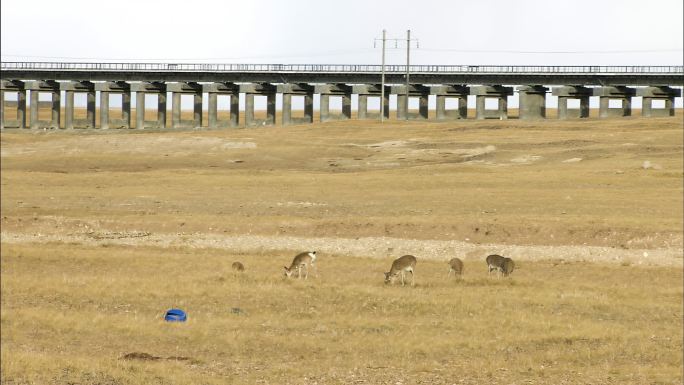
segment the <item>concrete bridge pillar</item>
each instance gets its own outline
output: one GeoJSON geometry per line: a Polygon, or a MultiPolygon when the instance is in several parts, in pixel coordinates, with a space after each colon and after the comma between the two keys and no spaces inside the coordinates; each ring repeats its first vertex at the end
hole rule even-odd
{"type": "Polygon", "coordinates": [[[167,88],[165,83],[161,82],[142,82],[131,84],[131,90],[136,92],[136,129],[154,128],[159,129],[166,128],[167,93],[167,88]],[[145,118],[146,105],[145,96],[149,93],[157,96],[157,119],[154,121],[146,121],[145,118]]]}
{"type": "Polygon", "coordinates": [[[408,117],[408,104],[407,95],[403,92],[397,93],[396,104],[396,116],[397,120],[406,120],[408,117]]]}
{"type": "Polygon", "coordinates": [[[320,105],[319,107],[320,121],[323,122],[330,120],[329,107],[330,100],[329,99],[330,95],[328,94],[320,94],[320,102],[319,100],[320,105]]]}
{"type": "Polygon", "coordinates": [[[526,85],[518,87],[519,97],[519,119],[527,120],[546,119],[546,105],[545,107],[546,99],[546,93],[549,89],[540,85],[526,85]]]}
{"type": "Polygon", "coordinates": [[[277,92],[282,93],[282,125],[289,125],[295,123],[313,123],[313,95],[315,90],[314,86],[303,83],[298,84],[282,84],[277,86],[277,92]],[[304,117],[301,119],[292,119],[292,108],[291,101],[292,95],[304,95],[304,117]]]}
{"type": "Polygon", "coordinates": [[[409,88],[409,93],[408,97],[419,97],[419,107],[418,114],[410,114],[407,108],[409,104],[407,98],[405,85],[399,86],[391,86],[391,93],[397,95],[397,120],[416,119],[428,119],[428,99],[431,88],[421,85],[411,85],[409,88]]]}
{"type": "Polygon", "coordinates": [[[593,94],[593,89],[581,86],[565,86],[561,87],[554,87],[551,94],[558,97],[558,119],[581,118],[588,118],[590,113],[589,106],[589,99],[593,94]],[[580,103],[579,109],[568,109],[568,99],[579,99],[580,103]]]}
{"type": "Polygon", "coordinates": [[[0,88],[0,130],[4,130],[5,128],[5,111],[4,113],[5,107],[5,92],[4,88],[0,88]]]}
{"type": "Polygon", "coordinates": [[[271,92],[266,95],[267,99],[267,103],[266,118],[265,123],[268,125],[274,125],[276,118],[276,92],[271,92]]]}
{"type": "Polygon", "coordinates": [[[681,97],[681,90],[672,88],[667,86],[652,86],[650,87],[638,88],[635,95],[643,97],[642,106],[642,117],[658,117],[673,116],[675,115],[674,102],[675,97],[681,97]],[[653,108],[653,100],[664,100],[664,108],[653,108]]]}
{"type": "Polygon", "coordinates": [[[254,94],[248,93],[250,94],[245,94],[245,126],[248,127],[254,125],[255,118],[254,113],[254,94]]]}
{"type": "Polygon", "coordinates": [[[91,82],[85,81],[83,82],[64,82],[60,83],[61,90],[65,91],[66,98],[65,105],[65,129],[84,128],[95,128],[95,85],[91,82]],[[74,119],[74,97],[76,92],[81,93],[86,93],[86,120],[78,120],[74,119]]]}
{"type": "Polygon", "coordinates": [[[601,118],[618,117],[626,117],[631,116],[631,99],[636,93],[636,89],[623,86],[609,86],[605,87],[598,87],[593,89],[593,96],[600,96],[600,104],[599,117],[601,118]],[[621,101],[621,107],[611,108],[609,102],[612,100],[617,100],[621,101]]]}
{"type": "Polygon", "coordinates": [[[239,85],[239,93],[245,93],[245,127],[250,127],[262,125],[272,125],[275,123],[276,107],[276,96],[277,86],[267,83],[248,83],[239,85]],[[263,95],[267,97],[266,116],[265,120],[257,120],[255,117],[254,95],[263,95]]]}
{"type": "Polygon", "coordinates": [[[352,115],[352,95],[350,91],[349,91],[342,96],[342,118],[345,119],[351,119],[352,115]]]}
{"type": "Polygon", "coordinates": [[[26,89],[31,91],[30,97],[31,101],[30,108],[30,115],[31,119],[30,126],[32,129],[45,128],[60,128],[60,118],[61,96],[60,86],[58,82],[49,80],[50,81],[32,81],[26,82],[26,89]],[[51,120],[47,121],[39,121],[39,92],[51,92],[51,120]]]}
{"type": "Polygon", "coordinates": [[[26,128],[26,92],[25,83],[21,81],[14,81],[0,80],[0,129],[11,128],[26,128]],[[17,93],[17,103],[16,120],[6,120],[5,108],[6,106],[5,100],[6,92],[12,92],[17,93]]]}
{"type": "Polygon", "coordinates": [[[497,119],[508,119],[507,101],[507,97],[513,95],[513,88],[499,85],[493,85],[491,86],[477,86],[471,87],[471,95],[476,95],[476,119],[488,119],[492,118],[497,119]],[[496,98],[498,101],[498,106],[497,110],[487,110],[485,102],[486,98],[496,98]]]}
{"type": "Polygon", "coordinates": [[[428,116],[429,109],[428,111],[429,101],[429,95],[427,94],[421,94],[419,98],[419,110],[418,114],[420,118],[424,119],[428,119],[429,115],[428,116]]]}
{"type": "Polygon", "coordinates": [[[292,94],[288,93],[282,95],[282,113],[281,117],[282,119],[282,125],[289,125],[292,123],[292,119],[291,114],[292,113],[291,100],[292,94]]]}
{"type": "Polygon", "coordinates": [[[108,129],[112,126],[119,128],[123,128],[127,129],[131,128],[131,84],[121,81],[116,82],[95,83],[95,90],[100,92],[100,129],[108,129]],[[121,119],[110,119],[109,97],[111,93],[121,94],[122,98],[122,110],[121,119]]]}
{"type": "Polygon", "coordinates": [[[464,85],[448,85],[444,86],[431,86],[429,93],[436,96],[436,119],[440,120],[453,119],[467,119],[467,95],[469,94],[470,88],[464,85]],[[458,107],[452,111],[447,111],[446,106],[446,102],[447,98],[456,98],[458,107]]]}
{"type": "Polygon", "coordinates": [[[185,82],[183,83],[167,83],[166,86],[168,92],[172,92],[172,128],[202,128],[202,102],[203,92],[202,85],[195,82],[185,82]],[[190,93],[193,97],[193,120],[182,120],[181,111],[181,95],[190,93]]]}
{"type": "Polygon", "coordinates": [[[368,95],[366,94],[359,94],[358,97],[358,104],[357,109],[358,107],[357,118],[360,119],[367,119],[367,114],[368,110],[367,103],[368,99],[368,95]]]}
{"type": "MultiPolygon", "coordinates": [[[[369,97],[381,97],[382,93],[380,84],[365,84],[361,85],[353,85],[351,93],[358,95],[358,119],[380,119],[380,113],[369,113],[367,102],[369,97]]],[[[385,85],[384,100],[381,101],[384,105],[384,118],[389,120],[389,102],[391,87],[385,85]]]]}
{"type": "MultiPolygon", "coordinates": [[[[320,94],[320,121],[323,122],[331,120],[342,120],[351,119],[351,103],[352,87],[345,84],[325,84],[321,85],[317,85],[314,92],[320,94]],[[338,116],[331,116],[329,111],[330,101],[330,96],[342,96],[342,115],[338,116]]],[[[367,97],[364,100],[367,108],[367,97]]]]}
{"type": "Polygon", "coordinates": [[[237,127],[239,123],[239,85],[229,82],[223,83],[211,83],[203,85],[203,91],[207,93],[209,98],[208,105],[208,128],[220,128],[237,127]],[[230,98],[230,117],[228,122],[226,123],[222,121],[218,118],[218,95],[228,95],[230,98]]]}

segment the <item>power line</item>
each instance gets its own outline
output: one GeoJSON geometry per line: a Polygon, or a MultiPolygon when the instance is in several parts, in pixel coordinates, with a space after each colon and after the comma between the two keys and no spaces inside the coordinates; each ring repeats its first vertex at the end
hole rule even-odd
{"type": "Polygon", "coordinates": [[[2,53],[2,58],[9,57],[36,58],[45,59],[89,60],[133,61],[197,61],[220,60],[239,60],[250,59],[269,58],[273,59],[282,58],[296,58],[328,56],[345,55],[350,54],[369,53],[374,51],[371,49],[358,49],[354,50],[303,53],[289,54],[265,55],[254,55],[230,57],[219,57],[187,58],[123,58],[119,57],[115,58],[97,57],[54,56],[34,55],[27,55],[12,53],[2,53]]]}
{"type": "Polygon", "coordinates": [[[406,97],[405,108],[406,120],[408,120],[409,94],[410,54],[410,49],[412,42],[416,42],[416,48],[419,48],[419,40],[415,38],[412,39],[410,35],[411,31],[407,29],[407,35],[406,39],[394,38],[386,38],[386,30],[383,29],[381,39],[374,39],[374,48],[375,48],[378,40],[382,40],[382,54],[381,101],[380,99],[381,107],[381,122],[384,122],[384,98],[385,66],[385,59],[386,41],[394,41],[395,45],[395,49],[399,48],[399,43],[405,41],[406,43],[406,79],[406,97]]]}
{"type": "Polygon", "coordinates": [[[682,49],[662,49],[656,50],[652,49],[644,50],[604,50],[582,51],[535,51],[513,50],[469,50],[461,49],[439,48],[422,48],[423,51],[432,52],[447,52],[470,53],[495,53],[502,54],[500,53],[517,54],[606,54],[641,53],[675,52],[682,52],[682,49]]]}

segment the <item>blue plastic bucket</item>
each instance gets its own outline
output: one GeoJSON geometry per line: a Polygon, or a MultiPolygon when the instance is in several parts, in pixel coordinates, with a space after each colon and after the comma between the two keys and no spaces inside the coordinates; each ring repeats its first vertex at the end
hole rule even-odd
{"type": "Polygon", "coordinates": [[[187,316],[185,312],[183,310],[179,309],[171,309],[167,311],[167,312],[164,319],[169,322],[184,322],[187,320],[187,316]]]}

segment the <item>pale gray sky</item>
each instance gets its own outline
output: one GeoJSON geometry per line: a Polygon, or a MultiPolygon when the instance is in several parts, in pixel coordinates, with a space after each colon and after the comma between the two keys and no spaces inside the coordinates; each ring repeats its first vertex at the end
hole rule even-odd
{"type": "MultiPolygon", "coordinates": [[[[419,41],[420,48],[412,51],[412,64],[503,64],[576,65],[682,65],[683,0],[557,0],[498,0],[456,1],[361,0],[329,1],[318,0],[160,1],[130,0],[106,1],[78,0],[2,0],[1,5],[1,51],[3,60],[68,61],[151,61],[289,63],[379,63],[381,50],[373,48],[373,42],[386,28],[389,37],[404,38],[408,28],[419,41]]],[[[405,64],[404,45],[388,52],[388,64],[405,64]]]]}
{"type": "MultiPolygon", "coordinates": [[[[380,64],[380,45],[373,46],[384,27],[389,38],[404,38],[409,28],[420,47],[411,51],[411,64],[530,65],[683,65],[684,8],[682,0],[516,0],[474,0],[470,1],[426,0],[355,0],[335,1],[313,0],[245,0],[233,1],[193,0],[129,0],[107,1],[77,0],[1,0],[1,55],[3,61],[123,61],[243,63],[380,64]]],[[[390,49],[387,54],[387,64],[405,64],[405,43],[401,42],[398,49],[390,49]]],[[[555,107],[555,98],[549,95],[547,104],[555,107]]],[[[517,106],[517,97],[513,97],[510,106],[517,106]]],[[[677,98],[676,105],[681,106],[683,98],[677,98]]]]}

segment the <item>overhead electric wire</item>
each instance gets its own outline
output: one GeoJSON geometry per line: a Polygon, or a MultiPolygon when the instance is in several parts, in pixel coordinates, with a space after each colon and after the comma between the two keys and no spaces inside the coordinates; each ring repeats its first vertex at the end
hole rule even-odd
{"type": "MultiPolygon", "coordinates": [[[[268,59],[272,60],[298,58],[334,56],[357,54],[366,54],[376,52],[372,47],[363,49],[330,51],[306,53],[302,52],[290,54],[259,54],[228,57],[188,57],[180,58],[176,57],[166,58],[134,58],[112,57],[89,57],[67,56],[28,55],[13,53],[1,53],[2,61],[13,61],[6,58],[48,59],[53,60],[85,60],[106,61],[151,62],[155,61],[174,62],[222,61],[235,61],[253,59],[268,59]]],[[[620,54],[653,53],[683,52],[683,49],[651,49],[619,50],[579,50],[557,51],[511,50],[486,50],[451,48],[431,48],[421,47],[418,51],[429,52],[488,54],[571,54],[575,55],[582,54],[620,54]]],[[[388,46],[387,51],[400,50],[388,46]]]]}
{"type": "Polygon", "coordinates": [[[572,51],[537,51],[515,50],[473,50],[461,49],[439,48],[421,48],[422,51],[435,52],[446,52],[469,53],[495,53],[518,54],[616,54],[639,53],[673,52],[682,52],[682,49],[659,49],[637,50],[606,50],[572,51]]]}
{"type": "Polygon", "coordinates": [[[256,59],[267,59],[290,58],[309,57],[332,56],[359,53],[368,53],[373,52],[373,49],[359,49],[355,50],[335,51],[307,53],[286,54],[268,55],[250,55],[231,57],[206,57],[184,58],[120,58],[88,57],[47,56],[39,55],[27,55],[2,53],[2,57],[16,57],[27,58],[50,59],[85,60],[101,60],[124,61],[197,61],[220,60],[233,60],[256,59]]]}

